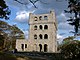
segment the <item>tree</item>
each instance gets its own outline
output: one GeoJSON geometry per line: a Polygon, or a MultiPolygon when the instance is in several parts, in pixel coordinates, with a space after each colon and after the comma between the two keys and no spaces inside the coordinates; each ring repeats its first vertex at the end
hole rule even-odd
{"type": "Polygon", "coordinates": [[[64,39],[63,41],[65,41],[65,42],[63,42],[63,44],[60,46],[60,50],[62,54],[64,55],[65,60],[80,60],[80,57],[79,56],[80,56],[80,41],[77,40],[73,40],[74,37],[69,37],[64,39]],[[67,42],[66,42],[67,39],[67,42]],[[65,42],[66,42],[66,43],[65,42]]]}
{"type": "Polygon", "coordinates": [[[0,51],[3,47],[4,43],[4,39],[3,35],[0,35],[0,51]]]}
{"type": "Polygon", "coordinates": [[[41,2],[43,4],[48,4],[46,3],[41,0],[29,0],[25,2],[23,1],[25,0],[13,0],[21,4],[26,6],[27,5],[30,3],[36,8],[39,8],[35,5],[38,1],[41,2]],[[28,3],[28,1],[29,1],[29,2],[28,3]]]}
{"type": "Polygon", "coordinates": [[[0,36],[1,39],[2,37],[3,36],[5,38],[0,41],[2,41],[3,40],[4,42],[3,46],[4,44],[4,48],[10,48],[8,47],[12,46],[12,48],[16,48],[15,47],[16,42],[15,44],[17,37],[20,38],[24,38],[24,33],[15,25],[12,26],[7,23],[3,21],[0,21],[0,35],[2,35],[2,36],[0,36]]]}
{"type": "Polygon", "coordinates": [[[73,26],[74,26],[74,31],[75,29],[74,35],[78,35],[77,34],[80,28],[80,0],[67,0],[68,2],[68,10],[63,10],[67,13],[71,13],[72,15],[69,20],[66,20],[70,22],[68,23],[73,26]],[[74,16],[73,17],[73,15],[74,15],[74,16]]]}
{"type": "Polygon", "coordinates": [[[9,19],[9,16],[11,12],[6,4],[4,0],[0,0],[0,18],[9,19]]]}

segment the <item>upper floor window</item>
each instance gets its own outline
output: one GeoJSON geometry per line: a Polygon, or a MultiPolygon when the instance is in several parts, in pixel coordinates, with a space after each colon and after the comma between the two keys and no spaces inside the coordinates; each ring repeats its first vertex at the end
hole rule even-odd
{"type": "Polygon", "coordinates": [[[44,36],[44,39],[48,39],[48,35],[46,33],[44,36]]]}
{"type": "Polygon", "coordinates": [[[39,36],[40,40],[41,39],[43,38],[41,33],[39,36]]]}
{"type": "Polygon", "coordinates": [[[46,16],[44,16],[44,20],[48,20],[48,17],[46,16]]]}
{"type": "Polygon", "coordinates": [[[37,39],[37,35],[35,33],[34,38],[35,39],[37,39]]]}
{"type": "Polygon", "coordinates": [[[42,27],[43,28],[41,24],[39,27],[42,31],[42,27]]]}
{"type": "Polygon", "coordinates": [[[36,22],[38,19],[37,17],[34,18],[36,22]]]}
{"type": "Polygon", "coordinates": [[[44,29],[48,29],[48,25],[44,25],[44,29]]]}
{"type": "Polygon", "coordinates": [[[41,17],[40,15],[39,20],[42,20],[42,16],[41,17]]]}
{"type": "Polygon", "coordinates": [[[37,30],[37,26],[35,24],[34,29],[35,30],[37,30]]]}

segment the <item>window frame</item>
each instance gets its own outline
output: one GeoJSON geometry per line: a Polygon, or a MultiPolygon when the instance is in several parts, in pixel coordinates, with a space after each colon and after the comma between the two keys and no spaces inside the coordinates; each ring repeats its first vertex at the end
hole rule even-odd
{"type": "Polygon", "coordinates": [[[44,39],[48,39],[48,34],[44,34],[44,39]]]}
{"type": "Polygon", "coordinates": [[[48,20],[48,16],[44,16],[44,20],[48,20]]]}
{"type": "Polygon", "coordinates": [[[37,21],[38,19],[39,18],[35,16],[34,19],[34,21],[37,21]]]}
{"type": "Polygon", "coordinates": [[[43,28],[43,26],[41,25],[39,25],[39,29],[42,30],[43,28]]]}
{"type": "Polygon", "coordinates": [[[37,30],[37,26],[35,24],[34,29],[35,30],[37,30]]]}
{"type": "Polygon", "coordinates": [[[44,29],[47,30],[48,29],[48,25],[44,25],[44,29]]]}
{"type": "Polygon", "coordinates": [[[37,35],[35,33],[34,38],[35,39],[37,39],[37,35]]]}

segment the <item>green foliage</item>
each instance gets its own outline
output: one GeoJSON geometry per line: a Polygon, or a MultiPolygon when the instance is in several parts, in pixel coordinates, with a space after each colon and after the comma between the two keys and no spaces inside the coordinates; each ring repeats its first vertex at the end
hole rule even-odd
{"type": "Polygon", "coordinates": [[[18,60],[15,58],[17,57],[11,54],[8,54],[1,52],[0,53],[0,60],[18,60]]]}
{"type": "Polygon", "coordinates": [[[0,49],[2,49],[4,44],[4,39],[3,35],[0,35],[0,49]]]}
{"type": "Polygon", "coordinates": [[[74,40],[72,39],[76,38],[74,36],[70,36],[64,39],[63,40],[63,44],[67,44],[69,42],[74,40]]]}
{"type": "Polygon", "coordinates": [[[2,18],[9,19],[10,11],[4,0],[0,0],[0,18],[2,18]]]}
{"type": "Polygon", "coordinates": [[[61,44],[59,48],[61,52],[64,56],[65,59],[68,60],[79,60],[80,59],[79,54],[80,56],[80,41],[76,40],[72,40],[76,37],[72,36],[67,38],[66,37],[63,41],[63,42],[62,46],[61,44]]]}
{"type": "Polygon", "coordinates": [[[65,54],[64,55],[64,58],[68,60],[76,60],[80,59],[79,54],[80,56],[80,41],[72,41],[66,44],[63,44],[61,47],[61,53],[65,54]]]}
{"type": "Polygon", "coordinates": [[[3,34],[4,39],[2,37],[0,37],[0,42],[3,42],[3,43],[1,43],[3,45],[5,44],[5,47],[3,47],[9,49],[12,44],[12,48],[15,48],[16,43],[15,43],[16,41],[15,41],[17,39],[17,36],[18,38],[24,38],[24,33],[16,25],[13,25],[13,26],[9,25],[9,24],[3,21],[0,21],[0,35],[3,34]],[[3,44],[3,43],[5,43],[3,44]]]}

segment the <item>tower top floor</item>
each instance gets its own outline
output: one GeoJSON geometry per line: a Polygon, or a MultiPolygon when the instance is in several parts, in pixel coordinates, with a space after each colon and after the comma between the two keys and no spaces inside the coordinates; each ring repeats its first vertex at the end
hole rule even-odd
{"type": "Polygon", "coordinates": [[[38,24],[41,23],[39,24],[44,23],[42,24],[49,23],[56,23],[56,21],[55,12],[53,11],[48,12],[50,13],[44,14],[34,14],[30,13],[29,16],[29,24],[38,24]]]}

